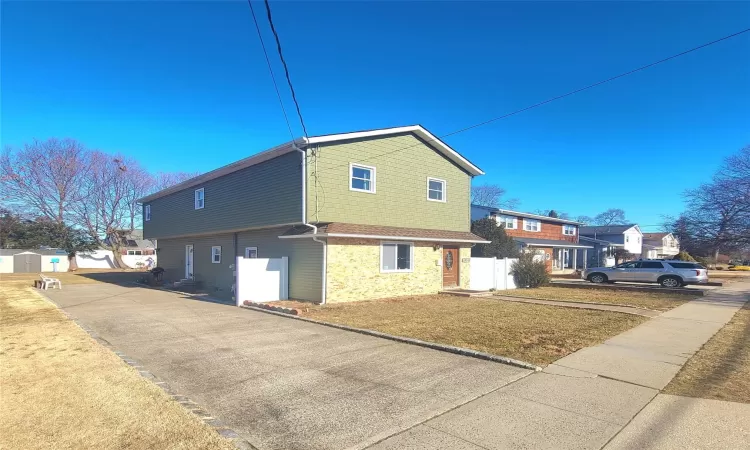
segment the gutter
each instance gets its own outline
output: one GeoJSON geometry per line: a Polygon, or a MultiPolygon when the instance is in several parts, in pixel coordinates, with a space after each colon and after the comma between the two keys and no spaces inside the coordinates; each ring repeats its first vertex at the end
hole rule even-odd
{"type": "Polygon", "coordinates": [[[300,149],[294,141],[292,143],[292,148],[300,153],[302,157],[302,202],[302,223],[313,230],[312,240],[323,245],[322,277],[321,300],[321,304],[326,304],[326,280],[327,258],[327,242],[319,239],[317,236],[318,230],[317,226],[307,222],[307,157],[306,150],[300,149]]]}

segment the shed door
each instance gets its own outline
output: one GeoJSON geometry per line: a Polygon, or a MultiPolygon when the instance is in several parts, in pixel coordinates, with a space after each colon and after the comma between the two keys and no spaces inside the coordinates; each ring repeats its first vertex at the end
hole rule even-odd
{"type": "Polygon", "coordinates": [[[459,285],[459,259],[458,248],[447,248],[443,247],[443,287],[455,287],[459,285]]]}
{"type": "Polygon", "coordinates": [[[41,272],[41,255],[35,254],[18,254],[14,256],[14,273],[37,273],[41,272]]]}

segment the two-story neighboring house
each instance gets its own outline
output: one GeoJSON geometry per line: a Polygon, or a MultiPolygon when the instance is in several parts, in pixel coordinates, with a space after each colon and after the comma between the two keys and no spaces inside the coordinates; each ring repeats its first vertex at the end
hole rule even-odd
{"type": "Polygon", "coordinates": [[[644,244],[653,247],[654,258],[668,259],[678,254],[680,250],[679,241],[672,233],[643,233],[643,240],[644,244]]]}
{"type": "Polygon", "coordinates": [[[215,295],[230,297],[234,289],[233,268],[235,258],[289,258],[289,298],[314,301],[336,302],[439,292],[445,288],[469,286],[470,246],[485,241],[470,232],[470,179],[484,172],[421,126],[412,126],[301,138],[228,165],[142,199],[145,237],[158,240],[158,259],[167,279],[193,279],[215,295]]]}
{"type": "Polygon", "coordinates": [[[638,258],[643,252],[643,235],[637,224],[627,224],[625,225],[587,226],[580,227],[580,233],[582,237],[589,238],[610,243],[612,247],[620,247],[638,258]]]}
{"type": "Polygon", "coordinates": [[[504,226],[506,233],[514,239],[521,247],[530,249],[543,256],[549,272],[554,273],[569,273],[578,268],[585,268],[587,251],[593,247],[579,243],[579,223],[571,220],[476,205],[472,205],[472,220],[476,220],[486,217],[494,218],[498,224],[504,226]],[[578,250],[582,251],[584,255],[580,262],[578,259],[578,250]]]}

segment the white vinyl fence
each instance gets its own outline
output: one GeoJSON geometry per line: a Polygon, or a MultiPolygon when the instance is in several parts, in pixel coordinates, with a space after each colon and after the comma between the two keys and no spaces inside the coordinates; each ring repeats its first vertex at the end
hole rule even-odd
{"type": "Polygon", "coordinates": [[[518,259],[506,258],[478,258],[472,257],[470,263],[470,289],[475,290],[488,290],[493,289],[500,290],[515,289],[516,287],[513,278],[510,274],[511,266],[518,259]]]}
{"type": "Polygon", "coordinates": [[[242,305],[244,301],[248,300],[252,302],[264,302],[288,299],[288,257],[276,258],[250,258],[238,257],[236,261],[236,292],[237,306],[242,305]]]}

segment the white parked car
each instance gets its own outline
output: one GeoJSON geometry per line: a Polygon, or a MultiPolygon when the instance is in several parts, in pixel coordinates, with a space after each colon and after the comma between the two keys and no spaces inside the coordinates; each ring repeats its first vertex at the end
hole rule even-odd
{"type": "Polygon", "coordinates": [[[699,263],[675,260],[640,260],[623,263],[613,267],[598,267],[586,269],[582,274],[582,278],[594,283],[611,283],[619,281],[630,282],[657,283],[665,287],[674,288],[692,284],[702,284],[708,282],[707,269],[699,263]]]}

